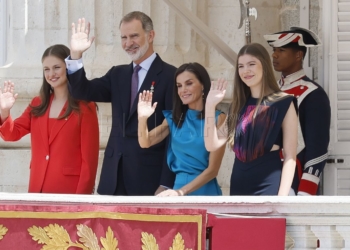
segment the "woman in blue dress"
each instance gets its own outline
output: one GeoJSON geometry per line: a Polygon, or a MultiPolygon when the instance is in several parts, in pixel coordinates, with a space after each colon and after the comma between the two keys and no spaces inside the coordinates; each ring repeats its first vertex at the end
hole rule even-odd
{"type": "MultiPolygon", "coordinates": [[[[235,160],[231,177],[230,190],[230,195],[288,195],[290,191],[296,164],[297,134],[298,128],[297,107],[296,98],[280,91],[275,78],[270,57],[265,48],[259,44],[248,44],[241,49],[238,56],[234,81],[233,99],[228,117],[225,123],[218,129],[210,119],[206,119],[205,130],[208,134],[205,138],[205,144],[208,151],[215,151],[227,142],[235,154],[235,160]],[[284,162],[280,158],[280,152],[283,152],[284,162]]],[[[226,90],[227,82],[220,78],[217,82],[213,83],[207,99],[205,116],[209,117],[214,114],[215,107],[223,98],[226,90]]]]}
{"type": "MultiPolygon", "coordinates": [[[[175,73],[175,78],[173,100],[173,111],[165,110],[163,113],[165,118],[162,124],[151,131],[148,131],[147,120],[155,110],[157,103],[152,104],[152,92],[148,91],[140,92],[138,107],[138,117],[139,121],[138,130],[139,135],[138,140],[142,148],[147,148],[160,142],[170,134],[167,155],[167,162],[169,167],[176,175],[174,187],[162,192],[157,196],[207,195],[221,195],[222,193],[216,178],[219,170],[224,152],[224,144],[213,152],[209,153],[205,148],[204,141],[205,101],[211,86],[210,78],[205,68],[201,65],[197,63],[188,63],[180,66],[175,73]]],[[[226,116],[219,111],[215,111],[211,118],[219,127],[224,121],[226,116]]]]}

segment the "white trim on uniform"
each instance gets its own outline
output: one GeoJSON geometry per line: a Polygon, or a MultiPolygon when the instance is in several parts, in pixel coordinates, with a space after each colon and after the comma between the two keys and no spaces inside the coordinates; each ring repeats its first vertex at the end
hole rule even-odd
{"type": "Polygon", "coordinates": [[[316,176],[311,174],[305,173],[303,173],[302,178],[300,179],[305,180],[315,183],[317,186],[319,183],[320,179],[316,176]]]}
{"type": "Polygon", "coordinates": [[[313,165],[315,165],[321,162],[322,162],[328,158],[328,152],[326,153],[325,154],[313,159],[308,161],[308,162],[305,163],[304,169],[305,169],[313,165]]]}

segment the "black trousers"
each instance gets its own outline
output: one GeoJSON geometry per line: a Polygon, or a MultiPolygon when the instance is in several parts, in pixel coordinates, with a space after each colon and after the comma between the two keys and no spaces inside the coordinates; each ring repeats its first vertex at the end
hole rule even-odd
{"type": "Polygon", "coordinates": [[[117,182],[116,189],[113,195],[117,195],[126,196],[127,194],[127,192],[125,188],[124,181],[123,172],[123,168],[122,159],[120,159],[118,167],[117,176],[117,182]]]}

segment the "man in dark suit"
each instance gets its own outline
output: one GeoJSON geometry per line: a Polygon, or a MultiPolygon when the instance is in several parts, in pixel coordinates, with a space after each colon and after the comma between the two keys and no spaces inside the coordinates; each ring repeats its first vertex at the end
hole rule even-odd
{"type": "Polygon", "coordinates": [[[153,50],[154,33],[152,19],[142,12],[135,11],[128,14],[122,18],[119,28],[120,30],[122,47],[133,61],[130,65],[113,66],[103,77],[87,80],[82,63],[82,55],[92,44],[94,37],[89,38],[90,24],[85,22],[85,19],[79,19],[77,25],[72,24],[71,52],[70,58],[66,59],[70,91],[73,96],[78,99],[100,102],[111,102],[112,108],[112,128],[105,152],[98,190],[98,194],[117,195],[153,195],[162,191],[167,187],[172,188],[175,176],[169,169],[165,162],[166,156],[167,142],[162,142],[148,149],[142,149],[138,142],[138,119],[137,112],[138,94],[144,90],[153,90],[153,100],[158,103],[156,111],[148,121],[148,126],[150,130],[161,124],[164,118],[162,110],[172,110],[172,97],[174,82],[175,67],[164,62],[153,50]]]}

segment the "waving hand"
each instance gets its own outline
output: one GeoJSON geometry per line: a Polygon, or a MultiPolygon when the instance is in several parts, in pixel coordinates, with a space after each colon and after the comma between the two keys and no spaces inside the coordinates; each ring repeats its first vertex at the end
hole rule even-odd
{"type": "Polygon", "coordinates": [[[3,89],[0,88],[0,124],[6,120],[9,115],[10,111],[10,110],[13,106],[18,95],[19,94],[14,94],[14,83],[10,81],[6,81],[5,80],[3,89]]]}
{"type": "Polygon", "coordinates": [[[14,94],[14,83],[10,81],[6,81],[5,80],[3,89],[0,88],[0,110],[3,112],[9,111],[13,106],[18,95],[19,94],[14,94]]]}
{"type": "Polygon", "coordinates": [[[81,18],[80,20],[79,18],[77,25],[74,24],[76,23],[72,23],[72,32],[70,49],[71,51],[71,58],[74,59],[80,59],[82,56],[83,52],[87,50],[91,45],[96,37],[93,37],[89,38],[90,30],[90,23],[85,21],[85,18],[81,18]]]}
{"type": "Polygon", "coordinates": [[[139,100],[137,110],[139,119],[140,118],[147,118],[151,116],[154,112],[157,105],[157,103],[154,103],[152,106],[152,98],[153,94],[151,92],[147,91],[143,91],[143,93],[140,93],[139,96],[139,100]]]}
{"type": "Polygon", "coordinates": [[[216,81],[212,81],[210,90],[207,97],[207,101],[206,101],[208,104],[216,106],[219,103],[224,99],[228,82],[224,79],[220,78],[216,81]]]}

